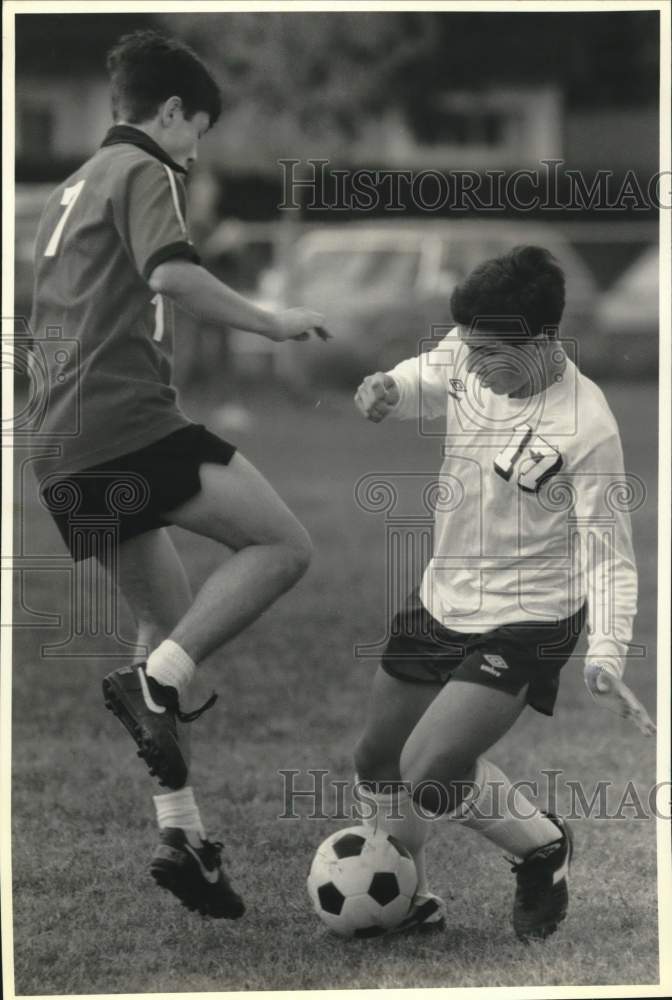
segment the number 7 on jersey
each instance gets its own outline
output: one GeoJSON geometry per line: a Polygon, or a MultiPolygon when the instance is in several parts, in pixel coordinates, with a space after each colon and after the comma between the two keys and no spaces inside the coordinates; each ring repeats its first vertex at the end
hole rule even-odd
{"type": "Polygon", "coordinates": [[[65,206],[65,210],[54,230],[45,250],[44,257],[52,257],[56,255],[65,224],[70,213],[85,184],[85,179],[81,179],[77,184],[65,188],[61,200],[61,206],[65,206]]]}

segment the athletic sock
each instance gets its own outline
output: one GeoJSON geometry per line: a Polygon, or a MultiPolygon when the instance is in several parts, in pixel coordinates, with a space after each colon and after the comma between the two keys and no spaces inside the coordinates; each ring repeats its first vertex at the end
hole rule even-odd
{"type": "Polygon", "coordinates": [[[418,880],[416,895],[425,896],[430,896],[434,895],[429,888],[426,871],[425,845],[423,845],[414,853],[414,858],[418,880]]]}
{"type": "Polygon", "coordinates": [[[561,834],[557,826],[525,797],[520,790],[514,787],[504,773],[491,762],[479,757],[477,764],[473,790],[453,812],[447,814],[448,818],[476,831],[511,855],[523,859],[531,852],[561,838],[561,834]]]}
{"type": "Polygon", "coordinates": [[[153,796],[159,829],[178,828],[184,830],[190,842],[195,846],[200,846],[200,842],[205,838],[205,833],[198,807],[195,801],[193,790],[191,786],[186,786],[179,790],[159,795],[153,796]]]}
{"type": "Polygon", "coordinates": [[[146,673],[162,685],[172,686],[177,690],[179,699],[183,698],[195,672],[195,664],[183,648],[168,638],[162,642],[148,657],[146,668],[146,673]]]}

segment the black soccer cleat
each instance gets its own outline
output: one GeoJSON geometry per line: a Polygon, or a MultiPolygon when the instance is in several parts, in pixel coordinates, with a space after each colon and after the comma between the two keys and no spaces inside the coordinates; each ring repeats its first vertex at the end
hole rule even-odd
{"type": "Polygon", "coordinates": [[[116,715],[131,735],[138,747],[138,756],[144,759],[152,775],[157,777],[161,785],[173,789],[182,788],[187,780],[188,766],[180,744],[175,721],[192,722],[216,701],[214,693],[200,709],[187,713],[180,711],[177,692],[174,687],[161,684],[147,674],[144,662],[119,669],[109,674],[103,679],[102,688],[106,707],[116,715]]]}
{"type": "Polygon", "coordinates": [[[202,840],[199,847],[194,847],[189,841],[184,831],[178,828],[165,828],[160,835],[160,843],[155,852],[150,867],[150,873],[159,886],[172,892],[185,907],[202,915],[217,918],[238,919],[245,913],[244,902],[231,885],[221,866],[221,843],[202,840]]]}
{"type": "Polygon", "coordinates": [[[566,918],[568,907],[568,876],[573,847],[571,833],[567,824],[560,818],[551,813],[545,813],[562,833],[561,838],[532,852],[522,861],[513,865],[511,870],[516,873],[517,885],[513,911],[513,923],[515,932],[520,940],[544,939],[556,931],[560,922],[566,918]]]}
{"type": "Polygon", "coordinates": [[[446,925],[445,915],[446,911],[445,903],[441,898],[430,893],[425,893],[415,897],[408,916],[396,927],[387,932],[391,934],[415,932],[425,934],[444,930],[446,925]]]}

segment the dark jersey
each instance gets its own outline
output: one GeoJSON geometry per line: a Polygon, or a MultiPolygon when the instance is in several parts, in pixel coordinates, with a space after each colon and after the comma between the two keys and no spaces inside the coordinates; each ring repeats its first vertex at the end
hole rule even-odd
{"type": "Polygon", "coordinates": [[[177,256],[199,262],[186,230],[186,198],[183,179],[185,172],[148,135],[128,125],[111,128],[100,149],[50,196],[40,222],[35,249],[35,289],[31,324],[34,337],[54,348],[42,353],[48,370],[49,396],[41,426],[33,441],[34,467],[39,477],[50,471],[78,471],[140,448],[190,423],[178,407],[175,389],[171,385],[174,315],[171,301],[153,293],[147,280],[158,263],[177,256]]]}

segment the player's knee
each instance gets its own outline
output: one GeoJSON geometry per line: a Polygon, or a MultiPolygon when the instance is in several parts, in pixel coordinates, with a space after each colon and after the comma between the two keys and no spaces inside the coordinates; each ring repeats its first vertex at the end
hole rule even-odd
{"type": "Polygon", "coordinates": [[[297,529],[274,542],[268,549],[268,569],[275,577],[283,588],[291,587],[300,580],[310,565],[313,550],[309,534],[299,525],[297,529]]]}
{"type": "Polygon", "coordinates": [[[376,783],[388,781],[398,781],[400,778],[398,757],[395,761],[390,753],[380,752],[385,749],[379,744],[364,736],[355,747],[354,760],[357,776],[360,781],[376,783]]]}
{"type": "Polygon", "coordinates": [[[359,779],[363,781],[373,780],[374,776],[372,772],[375,768],[375,757],[372,752],[372,748],[367,740],[361,739],[356,745],[354,753],[354,761],[356,773],[359,779]]]}
{"type": "Polygon", "coordinates": [[[296,583],[306,572],[311,562],[313,550],[311,539],[305,530],[299,524],[295,530],[276,546],[276,558],[278,570],[289,585],[296,583]]]}
{"type": "Polygon", "coordinates": [[[425,811],[432,814],[442,814],[452,810],[461,802],[470,789],[475,769],[475,762],[456,751],[434,751],[429,748],[420,753],[404,747],[401,757],[401,771],[402,779],[410,787],[414,800],[425,811]]]}
{"type": "Polygon", "coordinates": [[[416,785],[424,781],[438,780],[451,781],[457,781],[468,780],[474,772],[474,761],[458,751],[432,751],[431,748],[424,752],[417,753],[409,752],[405,747],[401,755],[401,771],[403,779],[416,785]]]}

